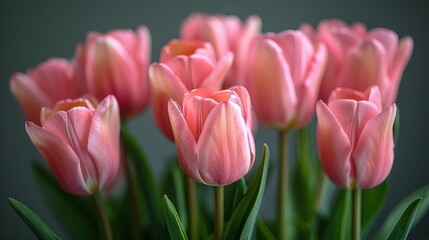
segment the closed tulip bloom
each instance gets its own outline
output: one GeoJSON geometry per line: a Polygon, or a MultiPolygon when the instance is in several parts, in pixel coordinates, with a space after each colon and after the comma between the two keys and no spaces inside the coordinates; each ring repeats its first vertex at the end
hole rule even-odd
{"type": "Polygon", "coordinates": [[[25,73],[17,73],[13,74],[10,80],[10,88],[12,93],[20,105],[28,120],[40,125],[40,112],[43,106],[50,107],[53,107],[57,101],[69,98],[76,98],[80,96],[79,86],[75,78],[73,67],[71,63],[66,59],[52,58],[29,70],[25,73]]]}
{"type": "Polygon", "coordinates": [[[258,120],[261,124],[280,129],[295,128],[299,128],[307,125],[314,115],[316,102],[318,96],[319,86],[324,69],[326,60],[326,51],[324,46],[311,41],[302,31],[285,31],[278,34],[271,33],[255,38],[250,50],[250,57],[249,76],[246,85],[249,91],[258,120]]]}
{"type": "Polygon", "coordinates": [[[121,117],[126,118],[134,116],[143,111],[148,104],[150,99],[149,84],[147,72],[150,59],[151,43],[149,30],[145,26],[141,26],[134,32],[130,30],[116,30],[104,34],[93,32],[88,35],[85,43],[78,46],[76,51],[77,71],[78,79],[85,88],[87,93],[94,96],[99,100],[111,94],[117,98],[120,107],[121,117]]]}
{"type": "Polygon", "coordinates": [[[218,59],[219,59],[230,51],[234,54],[234,61],[225,83],[228,87],[236,85],[243,85],[245,76],[248,68],[248,49],[253,38],[257,36],[260,32],[261,26],[261,21],[259,17],[255,16],[250,16],[244,23],[237,16],[210,15],[203,13],[194,13],[187,18],[183,23],[181,29],[181,38],[186,39],[197,40],[210,42],[214,48],[218,59]]]}
{"type": "Polygon", "coordinates": [[[327,105],[321,99],[317,105],[317,115],[318,119],[317,130],[317,136],[319,153],[323,169],[333,182],[333,183],[342,188],[356,188],[365,189],[375,187],[386,179],[392,167],[394,154],[393,126],[395,119],[397,105],[393,104],[383,109],[381,103],[380,93],[378,87],[373,87],[363,93],[350,89],[339,89],[333,92],[327,105]]]}
{"type": "Polygon", "coordinates": [[[214,51],[210,43],[187,40],[173,40],[162,49],[161,55],[159,63],[154,63],[150,66],[149,70],[152,92],[152,99],[151,103],[154,120],[165,136],[171,140],[174,140],[174,138],[168,114],[168,100],[172,99],[177,102],[182,102],[184,94],[196,88],[205,88],[216,91],[221,89],[225,77],[231,65],[233,57],[231,53],[227,54],[217,62],[214,51]]]}
{"type": "Polygon", "coordinates": [[[217,92],[205,89],[198,89],[186,94],[184,98],[182,107],[179,103],[172,100],[169,101],[168,109],[174,134],[179,161],[183,169],[187,176],[195,181],[209,185],[220,186],[231,184],[245,175],[251,168],[254,162],[255,154],[255,145],[253,135],[251,129],[252,123],[252,112],[249,95],[244,87],[234,87],[230,89],[217,92]]]}
{"type": "Polygon", "coordinates": [[[118,103],[113,96],[108,96],[95,107],[86,99],[64,100],[57,103],[52,110],[46,109],[42,109],[42,126],[38,126],[32,122],[26,121],[26,130],[32,142],[46,160],[63,190],[70,193],[81,195],[92,194],[101,190],[107,186],[116,178],[120,162],[119,149],[119,130],[120,120],[118,103]]]}
{"type": "Polygon", "coordinates": [[[340,20],[334,19],[322,21],[319,25],[315,33],[309,25],[303,26],[310,35],[312,35],[320,41],[325,43],[327,47],[329,58],[326,72],[322,81],[320,92],[320,98],[326,101],[332,91],[338,87],[348,87],[359,91],[363,91],[374,85],[378,85],[381,91],[382,103],[384,107],[389,106],[391,103],[395,102],[402,74],[413,50],[413,41],[411,37],[404,37],[399,40],[397,34],[389,29],[381,28],[377,28],[367,31],[366,27],[360,23],[356,23],[350,26],[340,20]]]}

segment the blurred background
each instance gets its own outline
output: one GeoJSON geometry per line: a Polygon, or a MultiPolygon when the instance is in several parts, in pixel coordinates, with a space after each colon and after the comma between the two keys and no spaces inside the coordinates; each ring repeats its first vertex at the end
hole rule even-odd
{"type": "MultiPolygon", "coordinates": [[[[9,206],[7,199],[12,197],[21,201],[31,208],[56,231],[61,233],[40,194],[31,169],[31,161],[41,158],[31,143],[24,129],[24,116],[9,90],[9,78],[14,71],[22,72],[51,57],[72,58],[77,43],[82,42],[89,31],[98,31],[103,32],[118,28],[128,28],[133,29],[142,24],[149,26],[152,36],[152,61],[158,61],[160,49],[171,39],[178,37],[178,30],[181,23],[190,13],[197,11],[230,15],[236,15],[243,19],[254,14],[261,17],[263,25],[263,32],[271,31],[278,32],[287,29],[296,29],[304,21],[316,26],[320,20],[328,18],[340,18],[349,23],[360,21],[366,24],[368,28],[383,27],[394,30],[401,37],[408,35],[414,39],[414,52],[403,76],[397,102],[401,115],[401,128],[399,141],[396,147],[395,161],[390,178],[390,185],[387,202],[378,221],[378,225],[390,210],[402,199],[415,190],[429,183],[429,160],[427,150],[429,131],[429,34],[427,27],[429,23],[428,7],[424,1],[411,0],[347,1],[340,0],[320,1],[315,0],[273,1],[205,1],[201,0],[169,1],[161,0],[120,2],[112,1],[41,1],[1,0],[0,5],[0,105],[1,113],[0,128],[0,239],[30,239],[34,238],[31,232],[9,206]]],[[[145,148],[155,171],[159,174],[164,169],[163,161],[176,152],[174,145],[167,141],[153,123],[149,108],[141,115],[130,122],[131,127],[145,148]]],[[[257,156],[260,155],[262,143],[269,143],[273,157],[277,155],[276,132],[259,128],[257,135],[257,156]]],[[[410,239],[429,239],[429,216],[426,216],[412,232],[410,239]]],[[[270,198],[265,200],[262,211],[267,216],[274,215],[270,198]]],[[[267,191],[266,196],[274,192],[267,191]]],[[[273,185],[275,180],[268,183],[273,185]]]]}

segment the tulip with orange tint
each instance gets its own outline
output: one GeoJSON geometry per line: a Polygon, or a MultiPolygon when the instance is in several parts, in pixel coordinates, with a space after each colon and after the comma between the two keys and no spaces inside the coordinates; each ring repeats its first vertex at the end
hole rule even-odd
{"type": "Polygon", "coordinates": [[[172,99],[177,102],[182,102],[184,94],[198,88],[204,88],[216,91],[221,89],[225,77],[231,65],[233,59],[232,54],[228,53],[217,62],[214,51],[210,43],[187,40],[173,40],[162,49],[161,55],[159,63],[154,63],[150,66],[149,71],[152,93],[152,97],[151,106],[154,119],[157,125],[168,139],[174,140],[174,138],[168,114],[168,100],[172,99]]]}

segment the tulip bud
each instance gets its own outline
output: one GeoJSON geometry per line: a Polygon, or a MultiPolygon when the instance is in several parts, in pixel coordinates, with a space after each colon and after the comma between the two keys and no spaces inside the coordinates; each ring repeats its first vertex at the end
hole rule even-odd
{"type": "Polygon", "coordinates": [[[150,67],[149,72],[152,90],[152,110],[154,119],[157,125],[168,139],[174,140],[174,138],[168,114],[168,100],[172,99],[177,102],[182,102],[184,94],[196,88],[205,88],[216,91],[221,89],[225,77],[232,63],[232,54],[227,54],[217,62],[212,46],[208,43],[185,40],[173,40],[166,46],[162,50],[160,63],[153,63],[150,67]]]}
{"type": "Polygon", "coordinates": [[[20,73],[13,74],[10,80],[10,88],[12,93],[15,97],[26,115],[26,119],[40,125],[40,112],[43,107],[53,107],[57,101],[69,98],[76,98],[81,95],[77,81],[75,79],[73,68],[69,60],[53,58],[42,63],[33,69],[29,69],[26,74],[20,73]]]}
{"type": "Polygon", "coordinates": [[[70,193],[82,195],[87,194],[92,194],[106,187],[116,178],[118,171],[120,162],[119,149],[119,129],[120,121],[118,104],[116,100],[113,96],[107,96],[96,108],[86,99],[64,100],[57,103],[52,110],[46,109],[42,110],[42,126],[39,126],[32,122],[26,121],[26,130],[32,142],[46,160],[63,190],[70,193]]]}
{"type": "Polygon", "coordinates": [[[320,98],[326,102],[331,92],[338,87],[345,87],[354,89],[359,91],[363,91],[374,85],[378,85],[381,93],[383,107],[389,106],[391,103],[395,102],[402,74],[411,55],[413,47],[413,41],[411,37],[405,37],[399,40],[396,33],[388,29],[378,28],[367,31],[366,27],[361,23],[356,23],[349,26],[341,20],[336,19],[320,21],[316,33],[309,24],[302,25],[304,30],[310,35],[322,42],[325,43],[328,51],[328,62],[326,72],[321,83],[320,98]]]}
{"type": "Polygon", "coordinates": [[[317,115],[318,119],[317,130],[317,136],[319,153],[323,169],[333,182],[333,183],[342,188],[361,188],[363,189],[375,187],[386,179],[392,167],[394,154],[393,128],[396,112],[396,105],[393,104],[383,109],[381,107],[381,99],[379,89],[375,86],[363,93],[350,89],[338,89],[333,92],[327,105],[320,100],[317,105],[317,115]]]}
{"type": "Polygon", "coordinates": [[[251,127],[252,117],[252,113],[249,96],[244,87],[234,87],[230,89],[217,92],[205,89],[198,89],[186,94],[184,98],[182,107],[176,102],[172,100],[169,101],[168,110],[175,139],[178,156],[182,168],[189,178],[195,181],[209,185],[220,186],[231,184],[245,175],[251,168],[254,162],[255,154],[255,145],[251,127]]]}
{"type": "Polygon", "coordinates": [[[135,116],[144,110],[149,101],[149,85],[147,73],[151,49],[150,32],[146,27],[143,26],[138,28],[136,32],[129,30],[117,30],[102,34],[94,32],[89,34],[85,43],[78,46],[76,51],[77,73],[78,79],[85,88],[87,93],[94,96],[99,100],[111,94],[117,98],[120,107],[121,117],[125,118],[135,116]]]}
{"type": "Polygon", "coordinates": [[[246,85],[249,91],[259,123],[280,129],[305,127],[314,115],[316,102],[318,94],[320,81],[324,70],[326,57],[326,51],[324,46],[313,42],[301,31],[287,31],[277,34],[270,33],[256,38],[250,48],[250,57],[249,76],[246,85]]]}

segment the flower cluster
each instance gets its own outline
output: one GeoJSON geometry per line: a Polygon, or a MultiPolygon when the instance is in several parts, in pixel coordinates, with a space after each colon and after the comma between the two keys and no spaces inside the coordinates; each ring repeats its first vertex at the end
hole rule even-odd
{"type": "MultiPolygon", "coordinates": [[[[26,130],[32,142],[46,160],[60,187],[70,194],[89,195],[95,199],[100,219],[101,237],[129,238],[114,227],[113,233],[109,225],[120,224],[120,213],[105,216],[99,192],[110,192],[108,186],[126,175],[126,204],[130,205],[133,224],[127,226],[135,239],[143,237],[164,239],[167,229],[172,239],[198,239],[213,236],[216,240],[259,237],[265,240],[274,235],[281,239],[291,237],[302,238],[307,232],[288,218],[293,216],[307,224],[309,234],[329,234],[341,227],[341,238],[351,236],[358,240],[372,219],[367,220],[361,229],[361,191],[383,185],[393,165],[394,153],[394,127],[397,108],[395,102],[402,74],[412,53],[413,43],[411,37],[400,38],[391,30],[379,28],[368,31],[362,23],[349,25],[338,19],[321,21],[316,29],[305,23],[297,30],[287,30],[277,33],[261,33],[262,20],[253,15],[243,22],[235,16],[213,15],[193,13],[182,24],[179,37],[168,42],[162,49],[157,62],[150,63],[151,37],[147,26],[138,27],[136,31],[116,30],[106,33],[90,32],[83,44],[78,44],[73,60],[53,58],[24,73],[12,74],[10,88],[27,117],[26,130]],[[149,167],[143,151],[126,126],[126,120],[143,112],[149,104],[156,124],[165,137],[176,144],[178,164],[183,171],[177,172],[174,167],[166,185],[176,191],[163,189],[149,167]],[[254,134],[258,124],[279,131],[277,220],[272,224],[266,219],[256,224],[268,174],[268,148],[264,147],[259,167],[249,176],[256,157],[254,134]],[[352,192],[353,220],[320,219],[317,193],[323,192],[324,173],[338,188],[338,201],[351,201],[340,194],[352,192]],[[288,133],[292,131],[298,131],[298,153],[311,151],[311,141],[317,142],[318,161],[308,154],[298,154],[295,186],[288,188],[288,133]],[[202,227],[210,214],[200,213],[198,191],[203,191],[194,182],[215,188],[214,227],[202,227]],[[172,195],[174,204],[165,196],[164,210],[159,209],[162,193],[172,195]],[[316,114],[317,118],[315,140],[308,133],[313,130],[311,122],[316,114]],[[304,164],[321,165],[303,173],[304,164]],[[145,209],[145,216],[141,216],[141,204],[145,209]],[[224,213],[224,205],[228,205],[230,212],[224,213]],[[287,204],[287,199],[293,199],[292,204],[287,204]],[[145,203],[138,203],[142,196],[145,203]]],[[[106,194],[109,199],[123,199],[111,194],[106,194]]],[[[45,233],[56,235],[45,227],[45,233]]]]}

